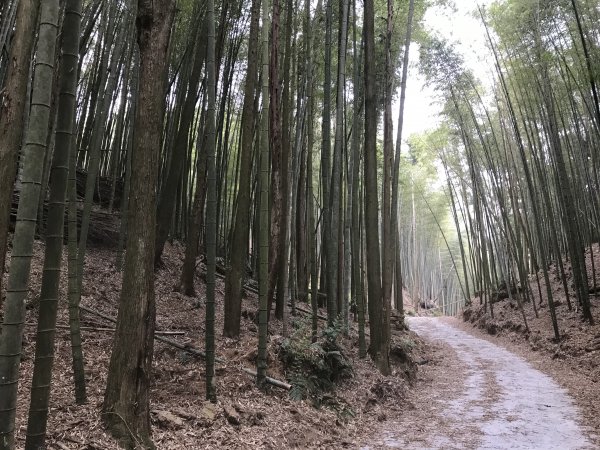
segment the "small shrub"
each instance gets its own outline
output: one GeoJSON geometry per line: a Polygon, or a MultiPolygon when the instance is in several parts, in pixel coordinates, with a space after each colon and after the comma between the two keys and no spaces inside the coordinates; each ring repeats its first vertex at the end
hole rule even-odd
{"type": "Polygon", "coordinates": [[[290,337],[284,340],[281,345],[279,355],[288,373],[287,379],[293,384],[289,395],[296,400],[310,398],[317,407],[331,402],[332,396],[327,393],[332,391],[337,383],[352,376],[352,367],[338,342],[338,337],[342,331],[340,324],[336,324],[323,330],[315,342],[312,342],[310,325],[310,321],[300,321],[290,337]]]}

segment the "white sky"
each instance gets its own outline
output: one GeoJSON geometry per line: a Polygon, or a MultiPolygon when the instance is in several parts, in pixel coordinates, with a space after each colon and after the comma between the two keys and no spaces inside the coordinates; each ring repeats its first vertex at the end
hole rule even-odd
{"type": "MultiPolygon", "coordinates": [[[[442,37],[456,43],[456,49],[463,55],[466,64],[484,84],[489,84],[491,63],[490,55],[486,45],[485,31],[481,22],[474,14],[478,4],[485,6],[491,4],[493,0],[455,0],[456,12],[448,8],[433,7],[428,10],[425,15],[424,22],[427,29],[436,32],[442,37]]],[[[403,135],[404,143],[411,134],[418,133],[435,128],[440,121],[439,117],[442,107],[436,100],[436,95],[432,87],[426,85],[424,78],[420,75],[417,67],[418,59],[418,47],[413,44],[410,50],[410,61],[405,109],[405,117],[403,135]]],[[[394,106],[394,115],[397,116],[399,99],[394,106]]],[[[398,123],[395,116],[394,124],[398,123]]]]}

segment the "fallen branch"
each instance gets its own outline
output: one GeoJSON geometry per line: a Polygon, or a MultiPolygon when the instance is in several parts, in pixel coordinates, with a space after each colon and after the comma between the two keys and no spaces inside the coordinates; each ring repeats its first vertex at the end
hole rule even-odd
{"type": "MultiPolygon", "coordinates": [[[[305,309],[296,305],[295,308],[296,310],[308,315],[312,315],[313,314],[312,311],[305,309]]],[[[317,314],[317,318],[323,321],[327,321],[327,318],[324,316],[320,314],[317,314]]],[[[290,306],[292,305],[290,304],[289,304],[290,306]]]]}
{"type": "MultiPolygon", "coordinates": [[[[159,341],[165,343],[181,350],[200,357],[204,359],[206,358],[206,354],[200,350],[185,344],[181,344],[177,342],[155,334],[154,338],[159,341]]],[[[90,308],[80,305],[80,309],[109,321],[116,324],[116,320],[109,316],[103,314],[90,308]]],[[[267,376],[266,382],[273,385],[287,390],[291,390],[291,385],[281,381],[268,377],[267,376]]],[[[251,370],[252,369],[241,368],[242,371],[257,377],[256,372],[251,370]]],[[[215,362],[223,364],[227,364],[227,361],[217,357],[215,357],[215,362]]]]}
{"type": "Polygon", "coordinates": [[[111,317],[92,309],[82,305],[78,307],[82,310],[97,316],[105,319],[112,323],[116,323],[116,320],[111,317]]]}
{"type": "MultiPolygon", "coordinates": [[[[289,384],[281,381],[270,377],[266,377],[266,382],[275,386],[278,387],[288,390],[289,390],[293,387],[289,384]]],[[[255,377],[257,376],[257,372],[251,369],[246,368],[242,368],[241,370],[255,377]]]]}
{"type": "MultiPolygon", "coordinates": [[[[79,305],[80,309],[92,314],[116,324],[116,319],[115,319],[100,312],[82,305],[79,305]]],[[[174,332],[155,330],[155,334],[164,335],[182,335],[186,333],[181,332],[173,331],[174,332]]],[[[81,327],[82,331],[87,328],[85,327],[81,327]]],[[[69,326],[65,326],[63,327],[69,328],[69,326]]],[[[110,330],[115,331],[114,328],[110,330]]],[[[103,331],[109,330],[108,328],[103,331]]],[[[86,327],[89,328],[93,328],[91,327],[86,327]]]]}
{"type": "MultiPolygon", "coordinates": [[[[206,357],[205,353],[199,350],[187,345],[179,343],[170,339],[155,334],[155,339],[159,341],[201,357],[204,358],[206,357]]],[[[109,321],[112,323],[116,323],[115,319],[109,316],[103,314],[90,308],[80,305],[80,309],[92,314],[96,315],[109,321]]],[[[224,363],[226,362],[218,358],[215,358],[215,362],[224,363]]]]}
{"type": "MultiPolygon", "coordinates": [[[[109,332],[114,332],[117,330],[114,328],[97,327],[85,326],[81,326],[80,330],[88,331],[109,332]]],[[[160,335],[164,335],[181,336],[185,335],[185,331],[163,331],[157,330],[154,334],[160,335]]],[[[58,324],[56,327],[62,329],[70,329],[69,325],[58,324]]]]}
{"type": "MultiPolygon", "coordinates": [[[[327,294],[322,292],[317,292],[317,297],[326,298],[327,298],[327,294]]],[[[299,292],[298,295],[304,296],[308,297],[311,293],[303,292],[299,292]]]]}
{"type": "MultiPolygon", "coordinates": [[[[258,290],[251,286],[246,284],[243,284],[242,288],[258,295],[258,290]]],[[[308,315],[312,315],[312,311],[303,308],[296,305],[295,309],[303,313],[308,315]]],[[[326,317],[318,313],[317,318],[323,321],[327,321],[326,317]]],[[[217,272],[215,275],[221,279],[225,279],[225,276],[217,272]]],[[[326,299],[326,294],[319,292],[317,296],[325,297],[326,299]]],[[[291,302],[288,302],[288,304],[291,308],[291,302]]]]}

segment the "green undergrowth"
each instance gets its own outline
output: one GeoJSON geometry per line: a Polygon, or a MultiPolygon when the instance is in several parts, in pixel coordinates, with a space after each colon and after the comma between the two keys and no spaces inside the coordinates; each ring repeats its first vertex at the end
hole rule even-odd
{"type": "Polygon", "coordinates": [[[310,320],[299,320],[294,323],[294,331],[280,345],[279,356],[283,363],[286,370],[286,377],[292,385],[290,397],[296,400],[309,399],[315,407],[327,406],[337,411],[340,416],[352,416],[353,414],[346,404],[334,395],[335,386],[344,380],[353,377],[353,370],[352,365],[340,343],[342,332],[342,325],[337,323],[322,330],[315,341],[312,340],[310,320]]]}

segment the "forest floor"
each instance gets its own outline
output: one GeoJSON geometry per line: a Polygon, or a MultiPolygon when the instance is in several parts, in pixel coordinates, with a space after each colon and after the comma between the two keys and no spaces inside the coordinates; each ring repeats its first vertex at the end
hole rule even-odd
{"type": "MultiPolygon", "coordinates": [[[[412,332],[394,332],[394,375],[383,378],[369,359],[358,359],[356,330],[340,340],[343,352],[353,365],[353,377],[341,383],[333,392],[321,395],[318,409],[309,400],[293,401],[287,390],[271,387],[265,394],[256,388],[254,378],[240,369],[254,369],[257,343],[256,295],[249,291],[244,299],[241,340],[233,340],[222,337],[223,280],[217,279],[217,355],[228,363],[217,365],[217,405],[204,402],[204,361],[188,352],[155,341],[154,378],[151,395],[153,438],[158,449],[241,448],[412,448],[586,448],[589,442],[600,448],[600,437],[589,430],[600,430],[600,404],[599,400],[600,328],[584,324],[577,313],[559,305],[561,330],[565,337],[559,344],[553,342],[546,308],[541,307],[539,319],[534,319],[531,305],[526,305],[530,334],[517,325],[519,318],[509,300],[496,304],[494,320],[477,307],[470,309],[466,316],[492,335],[453,318],[408,318],[412,332]],[[577,406],[588,429],[578,430],[577,406]],[[553,437],[551,443],[538,445],[547,436],[553,437]]],[[[47,449],[117,449],[117,445],[104,430],[100,417],[112,339],[113,323],[82,310],[82,318],[88,399],[86,406],[75,405],[66,306],[61,299],[56,344],[56,355],[47,443],[47,449]]],[[[204,288],[202,263],[196,281],[197,297],[187,297],[175,291],[184,250],[177,244],[166,246],[164,264],[156,276],[157,329],[184,333],[167,338],[201,350],[204,346],[204,288]]],[[[116,317],[122,275],[115,269],[115,251],[91,248],[86,263],[82,304],[112,318],[116,317]]],[[[24,343],[17,423],[19,449],[24,444],[35,340],[36,302],[42,276],[43,244],[36,241],[32,269],[24,343]]],[[[283,331],[281,322],[275,321],[270,325],[269,376],[287,382],[290,375],[280,358],[283,331]]],[[[303,316],[290,317],[289,330],[310,333],[310,324],[303,316]]],[[[62,299],[66,290],[66,273],[61,280],[62,299]]]]}
{"type": "MultiPolygon", "coordinates": [[[[394,332],[394,339],[399,356],[392,376],[382,377],[369,359],[358,359],[356,330],[341,340],[342,350],[353,366],[353,377],[343,382],[331,393],[323,394],[320,399],[323,406],[315,408],[309,400],[293,401],[287,390],[271,387],[266,394],[256,389],[255,378],[243,372],[242,368],[255,368],[258,329],[253,319],[257,306],[256,296],[250,293],[244,298],[241,339],[234,340],[222,337],[223,280],[217,279],[217,356],[228,362],[217,366],[217,405],[205,402],[204,361],[196,356],[155,340],[154,375],[151,396],[153,439],[158,449],[243,448],[356,448],[362,442],[369,442],[375,429],[388,422],[399,420],[415,409],[414,389],[445,356],[442,347],[428,344],[411,332],[394,332]]],[[[65,293],[67,277],[62,273],[56,351],[48,427],[47,449],[112,449],[118,447],[104,429],[100,416],[113,335],[111,322],[84,311],[81,315],[87,386],[88,402],[82,406],[75,405],[65,293]]],[[[197,296],[192,298],[179,294],[176,289],[184,249],[175,243],[166,247],[162,267],[156,276],[157,330],[170,330],[184,333],[168,338],[201,350],[204,346],[204,284],[201,279],[202,267],[196,281],[197,296]]],[[[116,317],[122,275],[115,269],[115,251],[91,248],[86,259],[82,304],[112,318],[116,317]]],[[[24,445],[35,344],[36,303],[42,276],[43,244],[36,241],[31,277],[18,398],[17,429],[18,449],[24,445]]],[[[269,376],[281,380],[289,376],[278,354],[283,339],[281,322],[273,321],[270,327],[269,376]]],[[[290,319],[290,329],[306,328],[306,333],[310,333],[310,322],[300,316],[290,319]]]]}

